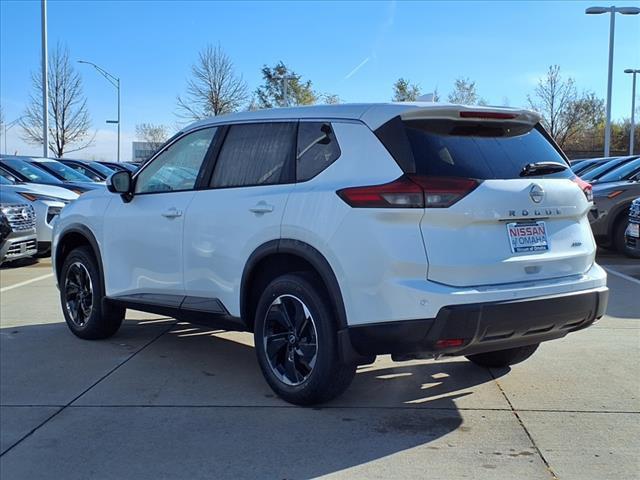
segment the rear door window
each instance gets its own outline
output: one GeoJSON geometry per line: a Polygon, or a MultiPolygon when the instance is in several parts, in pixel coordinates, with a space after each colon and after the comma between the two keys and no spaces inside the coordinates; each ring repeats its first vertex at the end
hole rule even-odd
{"type": "Polygon", "coordinates": [[[295,140],[296,122],[270,122],[268,123],[241,124],[231,125],[225,139],[218,156],[211,182],[211,186],[216,188],[246,186],[254,186],[293,182],[293,162],[295,151],[295,140]]]}
{"type": "Polygon", "coordinates": [[[341,152],[331,125],[326,122],[310,122],[300,121],[298,129],[296,165],[296,177],[297,181],[302,182],[311,179],[328,167],[339,157],[341,152]]]}
{"type": "MultiPolygon", "coordinates": [[[[461,177],[479,179],[502,179],[519,178],[520,173],[527,164],[546,161],[558,162],[566,165],[565,159],[544,134],[541,127],[512,122],[465,122],[449,120],[411,120],[402,122],[404,137],[399,132],[398,123],[392,136],[388,133],[390,129],[384,130],[378,136],[406,173],[435,176],[461,177]],[[395,144],[390,147],[388,143],[391,139],[395,144]],[[397,144],[404,141],[408,144],[404,146],[397,144]]],[[[545,177],[569,177],[574,174],[568,169],[545,177]]]]}

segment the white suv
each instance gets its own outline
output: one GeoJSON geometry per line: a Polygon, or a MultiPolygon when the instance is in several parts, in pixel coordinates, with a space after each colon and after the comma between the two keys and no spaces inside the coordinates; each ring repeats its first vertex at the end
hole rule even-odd
{"type": "Polygon", "coordinates": [[[195,123],[177,134],[137,173],[117,172],[108,179],[108,191],[91,191],[64,209],[54,231],[54,266],[68,328],[80,338],[105,338],[116,333],[128,308],[169,315],[189,322],[253,332],[258,362],[270,387],[285,400],[301,405],[327,401],[345,390],[355,375],[356,365],[370,363],[380,354],[391,354],[396,360],[461,354],[484,366],[507,366],[528,358],[540,343],[586,327],[603,315],[607,301],[606,274],[595,262],[595,244],[586,215],[592,206],[590,186],[573,175],[563,154],[540,125],[537,113],[521,110],[433,104],[360,104],[267,110],[222,116],[195,123]]]}

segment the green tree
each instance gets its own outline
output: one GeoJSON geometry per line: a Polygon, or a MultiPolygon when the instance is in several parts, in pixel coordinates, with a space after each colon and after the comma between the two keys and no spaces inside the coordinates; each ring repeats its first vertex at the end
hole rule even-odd
{"type": "Polygon", "coordinates": [[[317,103],[319,95],[314,91],[310,80],[302,81],[300,76],[286,66],[283,62],[280,62],[272,68],[264,65],[262,69],[262,74],[264,82],[255,92],[257,108],[272,108],[280,106],[285,106],[285,80],[288,85],[286,85],[288,105],[311,105],[317,103]]]}
{"type": "Polygon", "coordinates": [[[410,102],[417,101],[420,94],[420,89],[418,85],[412,84],[407,80],[403,78],[399,78],[393,85],[393,96],[392,101],[399,102],[410,102]]]}
{"type": "Polygon", "coordinates": [[[476,83],[468,78],[457,78],[454,83],[454,89],[448,96],[448,101],[453,104],[472,105],[486,105],[486,101],[478,95],[476,88],[476,83]]]}

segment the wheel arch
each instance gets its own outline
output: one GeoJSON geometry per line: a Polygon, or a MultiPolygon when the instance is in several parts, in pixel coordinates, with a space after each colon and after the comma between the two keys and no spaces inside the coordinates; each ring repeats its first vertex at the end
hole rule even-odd
{"type": "Polygon", "coordinates": [[[332,304],[337,324],[338,330],[346,329],[347,325],[346,313],[341,291],[336,277],[328,261],[316,248],[302,241],[291,239],[281,239],[267,242],[255,249],[246,263],[242,276],[240,290],[240,308],[241,316],[248,328],[252,331],[256,305],[259,294],[255,288],[281,274],[303,270],[310,270],[316,275],[323,285],[332,304]]]}
{"type": "Polygon", "coordinates": [[[634,199],[631,199],[611,208],[609,213],[610,217],[607,233],[609,239],[613,238],[614,233],[617,223],[625,218],[628,218],[628,214],[631,203],[634,199]]]}
{"type": "Polygon", "coordinates": [[[100,276],[104,279],[104,271],[98,243],[92,231],[87,226],[80,224],[76,224],[67,228],[61,235],[55,246],[54,259],[55,264],[54,266],[56,278],[59,279],[60,273],[66,257],[73,249],[82,246],[89,246],[92,250],[97,263],[100,276]]]}

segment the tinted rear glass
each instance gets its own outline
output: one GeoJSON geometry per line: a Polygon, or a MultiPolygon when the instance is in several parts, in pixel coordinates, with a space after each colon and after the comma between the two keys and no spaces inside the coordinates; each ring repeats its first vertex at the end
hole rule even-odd
{"type": "Polygon", "coordinates": [[[295,135],[296,123],[288,123],[273,122],[271,123],[239,124],[230,126],[217,160],[210,186],[221,187],[252,186],[292,182],[291,168],[296,139],[295,135]]]}
{"type": "MultiPolygon", "coordinates": [[[[399,134],[397,126],[394,136],[378,135],[406,173],[413,173],[432,176],[446,176],[482,179],[500,179],[519,178],[520,173],[527,164],[538,162],[556,162],[567,165],[564,158],[556,148],[548,141],[540,127],[510,122],[476,122],[445,120],[411,120],[401,122],[406,140],[399,134]],[[398,145],[389,147],[388,142],[391,137],[395,143],[404,141],[408,142],[408,149],[398,145]],[[398,159],[397,155],[407,156],[411,154],[412,159],[398,159]]],[[[568,169],[562,172],[545,176],[569,177],[574,174],[568,169]]]]}

